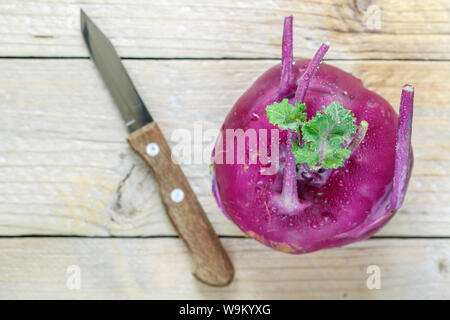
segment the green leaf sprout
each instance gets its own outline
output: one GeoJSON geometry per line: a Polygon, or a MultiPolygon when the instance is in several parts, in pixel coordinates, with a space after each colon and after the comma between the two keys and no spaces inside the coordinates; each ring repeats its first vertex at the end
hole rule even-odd
{"type": "MultiPolygon", "coordinates": [[[[282,130],[295,130],[299,135],[301,131],[301,144],[299,145],[293,141],[292,148],[296,163],[306,164],[312,169],[317,169],[321,168],[330,169],[334,169],[343,166],[345,161],[350,155],[352,151],[348,146],[348,142],[351,136],[356,133],[358,127],[355,123],[357,119],[353,115],[350,110],[345,109],[339,102],[333,102],[327,106],[322,106],[322,111],[318,111],[314,117],[307,122],[306,107],[303,103],[298,103],[294,106],[288,103],[288,99],[283,99],[280,104],[276,102],[266,107],[267,116],[271,124],[277,125],[282,130]]],[[[368,126],[365,121],[363,126],[368,126]]]]}

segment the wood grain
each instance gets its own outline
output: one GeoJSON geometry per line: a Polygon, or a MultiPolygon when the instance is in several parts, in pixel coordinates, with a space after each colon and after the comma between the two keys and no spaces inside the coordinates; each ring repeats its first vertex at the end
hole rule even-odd
{"type": "Polygon", "coordinates": [[[372,0],[314,0],[304,1],[290,0],[276,1],[268,0],[252,1],[232,0],[228,1],[218,0],[177,0],[173,1],[155,0],[108,1],[92,0],[77,1],[69,0],[58,1],[40,0],[12,0],[0,2],[0,56],[89,56],[80,36],[79,23],[79,11],[81,6],[86,12],[112,40],[120,55],[130,57],[279,57],[280,52],[283,16],[294,14],[294,51],[296,56],[311,56],[323,40],[331,40],[332,46],[327,58],[348,59],[450,59],[450,2],[446,0],[420,1],[372,0]]]}
{"type": "Polygon", "coordinates": [[[170,148],[157,123],[154,121],[133,132],[128,136],[127,140],[132,149],[141,157],[148,166],[158,186],[161,199],[169,218],[178,234],[184,241],[192,257],[192,273],[200,280],[208,284],[220,286],[228,285],[233,278],[234,271],[230,260],[183,172],[178,164],[174,161],[170,148]],[[183,193],[183,198],[174,199],[172,194],[176,189],[183,193]],[[150,143],[157,147],[155,154],[146,152],[150,143]]]}
{"type": "Polygon", "coordinates": [[[258,1],[130,0],[9,0],[0,3],[0,236],[40,235],[95,236],[106,238],[0,238],[0,299],[123,298],[236,299],[421,299],[425,298],[450,299],[450,240],[436,237],[450,237],[450,64],[450,2],[446,0],[419,1],[371,0],[262,0],[258,1]],[[130,148],[125,140],[128,133],[110,96],[88,55],[79,30],[79,7],[86,11],[109,37],[121,56],[140,58],[213,58],[208,60],[126,60],[125,65],[149,109],[159,124],[216,231],[223,236],[242,236],[241,232],[221,214],[210,192],[209,158],[212,143],[224,118],[234,102],[262,72],[278,61],[258,61],[254,58],[280,58],[283,16],[294,14],[294,52],[296,57],[311,57],[322,41],[330,39],[332,46],[326,58],[337,60],[329,62],[360,77],[366,86],[382,95],[397,109],[402,85],[410,82],[416,89],[413,140],[415,166],[405,203],[396,216],[377,236],[397,237],[401,239],[371,239],[348,246],[301,256],[287,255],[267,248],[253,240],[224,238],[222,242],[236,268],[235,280],[227,287],[218,289],[199,282],[189,274],[191,259],[181,239],[157,237],[177,235],[166,215],[156,183],[146,165],[130,148]],[[381,290],[369,290],[366,285],[368,266],[378,266],[381,271],[381,290]],[[67,286],[69,266],[81,267],[81,290],[70,290],[67,286]],[[107,238],[111,236],[153,236],[149,238],[107,238]],[[194,136],[203,137],[201,144],[193,144],[194,136]],[[187,146],[193,152],[189,155],[183,153],[187,146]],[[429,239],[402,239],[416,236],[429,239]],[[250,58],[245,61],[224,58],[250,58]]]}
{"type": "Polygon", "coordinates": [[[190,258],[183,244],[177,239],[132,239],[28,238],[24,239],[0,239],[0,299],[12,298],[29,299],[132,299],[288,299],[450,299],[450,240],[369,240],[338,249],[326,250],[306,255],[289,255],[269,249],[250,239],[224,239],[224,245],[237,269],[235,279],[229,287],[217,288],[202,284],[189,275],[190,258]],[[369,290],[366,285],[368,277],[367,268],[374,265],[380,268],[380,289],[369,290]],[[76,266],[80,268],[81,281],[79,290],[69,290],[66,284],[72,273],[67,273],[68,266],[76,266]]]}
{"type": "MultiPolygon", "coordinates": [[[[145,164],[131,151],[125,140],[127,133],[117,109],[92,62],[88,60],[40,60],[2,59],[0,63],[0,175],[0,235],[35,234],[105,236],[113,235],[136,236],[176,234],[167,218],[153,179],[145,164]]],[[[209,158],[211,145],[224,118],[232,105],[255,78],[275,62],[271,61],[176,61],[126,60],[125,65],[145,102],[167,138],[177,157],[182,158],[179,146],[191,146],[192,154],[181,166],[218,234],[225,235],[243,235],[240,231],[221,214],[210,192],[209,158]],[[193,135],[199,133],[205,137],[201,146],[192,145],[193,135]],[[204,155],[206,162],[198,161],[204,155]]],[[[397,61],[364,61],[340,62],[334,61],[330,63],[356,75],[371,89],[384,96],[397,110],[403,83],[411,82],[416,88],[413,140],[415,166],[405,203],[394,219],[376,235],[389,236],[450,236],[450,107],[450,85],[448,81],[450,66],[447,62],[397,61]]]]}

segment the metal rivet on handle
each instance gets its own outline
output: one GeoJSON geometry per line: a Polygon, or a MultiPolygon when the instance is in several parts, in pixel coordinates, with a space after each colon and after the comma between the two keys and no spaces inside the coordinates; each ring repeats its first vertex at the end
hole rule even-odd
{"type": "Polygon", "coordinates": [[[156,156],[159,152],[159,148],[158,144],[154,143],[151,143],[146,146],[146,153],[150,156],[156,156]]]}
{"type": "Polygon", "coordinates": [[[184,193],[181,189],[177,188],[173,190],[172,191],[170,195],[171,199],[171,200],[177,203],[181,202],[184,198],[184,193]]]}

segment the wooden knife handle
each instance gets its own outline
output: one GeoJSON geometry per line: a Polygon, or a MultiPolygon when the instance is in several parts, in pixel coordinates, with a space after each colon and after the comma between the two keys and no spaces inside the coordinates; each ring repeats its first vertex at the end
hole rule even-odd
{"type": "Polygon", "coordinates": [[[234,272],[232,264],[220,241],[179,165],[172,160],[171,151],[159,127],[155,121],[130,134],[127,140],[132,149],[146,162],[159,186],[160,194],[168,215],[179,235],[184,241],[193,258],[193,268],[192,273],[200,280],[211,285],[226,285],[231,282],[234,272]]]}

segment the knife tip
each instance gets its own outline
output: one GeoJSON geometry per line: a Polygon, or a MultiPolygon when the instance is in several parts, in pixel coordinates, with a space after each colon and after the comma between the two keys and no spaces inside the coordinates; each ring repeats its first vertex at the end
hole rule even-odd
{"type": "Polygon", "coordinates": [[[89,19],[88,15],[85,12],[81,7],[80,9],[80,27],[83,34],[85,34],[87,31],[87,27],[89,19]]]}
{"type": "Polygon", "coordinates": [[[80,25],[82,26],[86,24],[88,17],[87,15],[81,7],[80,10],[80,25]]]}

